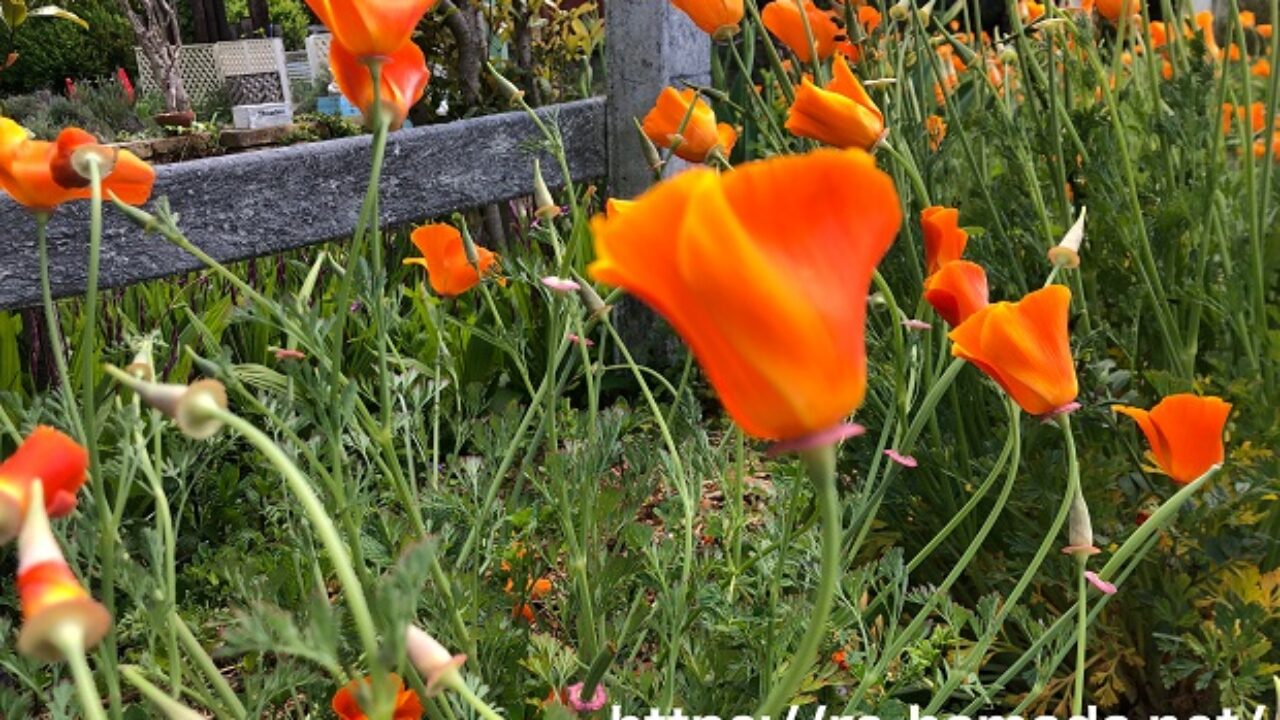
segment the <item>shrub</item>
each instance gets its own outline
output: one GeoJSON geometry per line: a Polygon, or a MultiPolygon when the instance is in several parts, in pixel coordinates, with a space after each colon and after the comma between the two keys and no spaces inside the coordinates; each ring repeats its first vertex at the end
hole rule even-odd
{"type": "Polygon", "coordinates": [[[66,0],[62,5],[89,23],[88,31],[72,23],[34,18],[24,24],[16,38],[15,49],[20,55],[18,62],[6,72],[0,74],[0,94],[13,94],[61,88],[67,76],[76,80],[107,77],[122,66],[132,74],[136,74],[136,60],[133,52],[134,34],[127,21],[110,0],[66,0]]]}

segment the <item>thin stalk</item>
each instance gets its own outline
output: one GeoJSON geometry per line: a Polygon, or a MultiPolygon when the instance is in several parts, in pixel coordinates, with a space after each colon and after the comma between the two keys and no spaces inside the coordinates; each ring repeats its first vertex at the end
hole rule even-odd
{"type": "MultiPolygon", "coordinates": [[[[58,312],[52,297],[49,267],[47,228],[49,213],[39,212],[35,214],[42,297],[42,302],[50,351],[53,355],[57,374],[63,397],[69,409],[73,409],[76,401],[71,382],[58,312]]],[[[70,410],[66,415],[71,421],[77,435],[84,438],[84,431],[80,415],[70,410]]]]}
{"type": "Polygon", "coordinates": [[[80,706],[87,720],[106,720],[107,716],[102,707],[101,700],[85,655],[83,626],[73,623],[68,623],[57,630],[53,640],[64,656],[72,672],[74,683],[80,706]]]}
{"type": "Polygon", "coordinates": [[[186,653],[201,671],[219,698],[238,720],[249,717],[247,711],[225,678],[181,617],[175,612],[171,612],[169,618],[170,624],[176,628],[178,636],[186,653]]]}
{"type": "MultiPolygon", "coordinates": [[[[288,487],[298,501],[330,558],[354,620],[366,658],[374,677],[381,677],[377,632],[364,590],[353,568],[349,551],[332,519],[308,479],[274,441],[250,422],[210,402],[203,402],[197,410],[209,419],[222,422],[240,435],[263,454],[284,478],[288,487]]],[[[377,697],[382,683],[374,683],[374,693],[377,697]]]]}
{"type": "Polygon", "coordinates": [[[836,455],[834,445],[802,452],[802,457],[809,477],[815,486],[816,500],[822,519],[821,563],[819,571],[819,583],[815,593],[813,607],[806,619],[808,626],[784,675],[772,688],[753,715],[775,716],[782,706],[795,695],[814,663],[821,643],[827,631],[826,626],[841,576],[842,510],[836,484],[836,455]]]}

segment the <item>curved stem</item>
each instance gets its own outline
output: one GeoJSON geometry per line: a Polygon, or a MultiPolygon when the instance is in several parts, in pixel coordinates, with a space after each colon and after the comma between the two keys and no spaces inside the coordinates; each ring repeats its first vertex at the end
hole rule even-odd
{"type": "Polygon", "coordinates": [[[84,640],[84,628],[74,623],[67,623],[58,629],[53,639],[57,647],[63,654],[71,670],[79,702],[87,720],[106,720],[107,716],[103,709],[100,697],[85,655],[84,640]]]}
{"type": "Polygon", "coordinates": [[[813,608],[808,618],[809,625],[785,674],[772,688],[754,714],[774,716],[786,701],[793,697],[815,661],[821,641],[826,632],[826,623],[832,607],[840,576],[842,531],[841,524],[841,508],[836,485],[835,446],[827,446],[802,453],[808,475],[816,487],[816,501],[821,513],[822,527],[821,560],[819,582],[815,595],[813,608]]]}
{"type": "Polygon", "coordinates": [[[348,548],[342,540],[338,530],[310,482],[285,453],[269,437],[250,422],[209,402],[203,402],[197,408],[205,417],[222,422],[240,435],[263,454],[284,478],[290,490],[297,499],[330,558],[352,614],[369,665],[375,677],[380,677],[377,634],[364,590],[354,570],[348,548]]]}
{"type": "Polygon", "coordinates": [[[1085,686],[1088,614],[1087,593],[1087,585],[1085,575],[1086,564],[1088,556],[1084,553],[1076,553],[1076,561],[1078,574],[1077,591],[1076,664],[1072,702],[1073,716],[1082,714],[1085,690],[1085,686]]]}

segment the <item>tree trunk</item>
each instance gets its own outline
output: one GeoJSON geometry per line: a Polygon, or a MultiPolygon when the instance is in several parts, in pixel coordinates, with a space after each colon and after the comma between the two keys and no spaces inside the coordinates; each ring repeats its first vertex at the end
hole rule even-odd
{"type": "Polygon", "coordinates": [[[161,87],[167,112],[190,110],[190,102],[179,69],[181,41],[177,14],[171,0],[139,0],[139,9],[130,0],[117,0],[118,4],[127,16],[153,75],[161,87]]]}
{"type": "Polygon", "coordinates": [[[205,0],[189,0],[189,5],[192,13],[195,37],[196,43],[208,43],[216,41],[216,37],[212,31],[211,24],[206,11],[206,5],[205,0]]]}
{"type": "Polygon", "coordinates": [[[486,57],[487,38],[482,37],[483,24],[480,8],[470,0],[458,0],[457,4],[450,0],[443,0],[440,5],[445,17],[445,23],[455,41],[458,53],[457,71],[460,79],[464,103],[467,108],[479,107],[481,99],[481,75],[486,57]]]}
{"type": "Polygon", "coordinates": [[[264,36],[270,36],[270,15],[266,0],[249,0],[248,5],[248,9],[252,26],[255,31],[262,31],[264,36]]]}

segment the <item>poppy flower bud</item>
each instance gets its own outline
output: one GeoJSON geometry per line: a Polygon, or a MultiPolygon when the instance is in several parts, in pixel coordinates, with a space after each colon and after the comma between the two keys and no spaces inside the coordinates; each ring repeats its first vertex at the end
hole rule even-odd
{"type": "Polygon", "coordinates": [[[109,364],[105,370],[124,386],[135,392],[144,403],[173,420],[184,434],[195,440],[203,440],[213,436],[222,428],[222,422],[208,416],[204,409],[215,407],[225,410],[229,405],[224,385],[216,380],[201,380],[188,385],[148,382],[143,381],[109,364]]]}
{"type": "Polygon", "coordinates": [[[0,464],[0,545],[6,544],[17,536],[30,501],[33,486],[38,483],[43,485],[42,497],[45,501],[45,511],[54,518],[68,515],[76,507],[76,494],[85,481],[88,464],[88,452],[71,438],[52,427],[39,426],[29,435],[15,453],[0,464]]]}
{"type": "Polygon", "coordinates": [[[1017,61],[1018,57],[1016,50],[1011,45],[1002,45],[999,51],[999,58],[1002,63],[1007,64],[1013,64],[1017,61]]]}
{"type": "Polygon", "coordinates": [[[1064,267],[1070,269],[1075,269],[1080,265],[1079,251],[1083,239],[1087,208],[1082,208],[1080,215],[1058,245],[1048,251],[1048,256],[1051,262],[1057,267],[1064,267]]]}
{"type": "Polygon", "coordinates": [[[152,341],[148,339],[143,341],[133,360],[125,369],[127,373],[145,382],[152,382],[155,378],[155,372],[152,354],[152,341]]]}
{"type": "Polygon", "coordinates": [[[937,0],[931,0],[916,11],[918,19],[922,25],[927,26],[931,18],[932,10],[936,1],[937,0]]]}
{"type": "Polygon", "coordinates": [[[665,164],[661,157],[661,153],[653,141],[644,130],[642,125],[638,119],[632,119],[641,139],[642,148],[647,163],[650,169],[656,173],[660,172],[665,164]]]}
{"type": "Polygon", "coordinates": [[[540,159],[534,158],[534,197],[536,206],[535,215],[545,219],[550,219],[559,215],[561,211],[559,206],[554,201],[541,171],[540,159]]]}
{"type": "Polygon", "coordinates": [[[37,480],[31,487],[31,501],[19,539],[18,593],[20,597],[23,623],[18,640],[18,650],[22,655],[49,662],[65,659],[66,652],[91,649],[98,644],[110,628],[112,620],[106,608],[91,598],[68,566],[58,543],[51,530],[45,509],[42,484],[37,480]]]}
{"type": "Polygon", "coordinates": [[[525,93],[512,82],[500,73],[490,64],[488,69],[500,93],[508,102],[511,106],[517,106],[522,103],[525,93]]]}
{"type": "Polygon", "coordinates": [[[962,258],[968,239],[968,233],[959,226],[959,213],[958,209],[939,206],[932,206],[922,210],[920,218],[925,247],[926,275],[932,275],[939,271],[944,264],[962,258]]]}
{"type": "Polygon", "coordinates": [[[443,686],[447,687],[453,684],[463,682],[458,669],[465,663],[466,655],[452,654],[436,639],[414,625],[408,625],[406,629],[406,647],[410,661],[427,682],[427,693],[429,697],[438,694],[443,686]]]}
{"type": "Polygon", "coordinates": [[[892,19],[899,22],[905,21],[909,16],[911,5],[910,0],[900,0],[889,8],[889,14],[892,19]]]}
{"type": "Polygon", "coordinates": [[[593,317],[601,316],[609,311],[609,307],[588,281],[582,281],[578,282],[579,288],[579,296],[583,303],[587,308],[590,316],[593,317]]]}
{"type": "Polygon", "coordinates": [[[954,260],[944,264],[941,269],[924,281],[924,298],[950,326],[955,327],[988,305],[988,283],[985,271],[980,265],[965,260],[954,260]]]}
{"type": "Polygon", "coordinates": [[[1069,513],[1068,524],[1068,547],[1063,549],[1063,553],[1091,555],[1099,552],[1094,546],[1094,541],[1090,514],[1082,493],[1077,491],[1073,498],[1069,513]]]}

